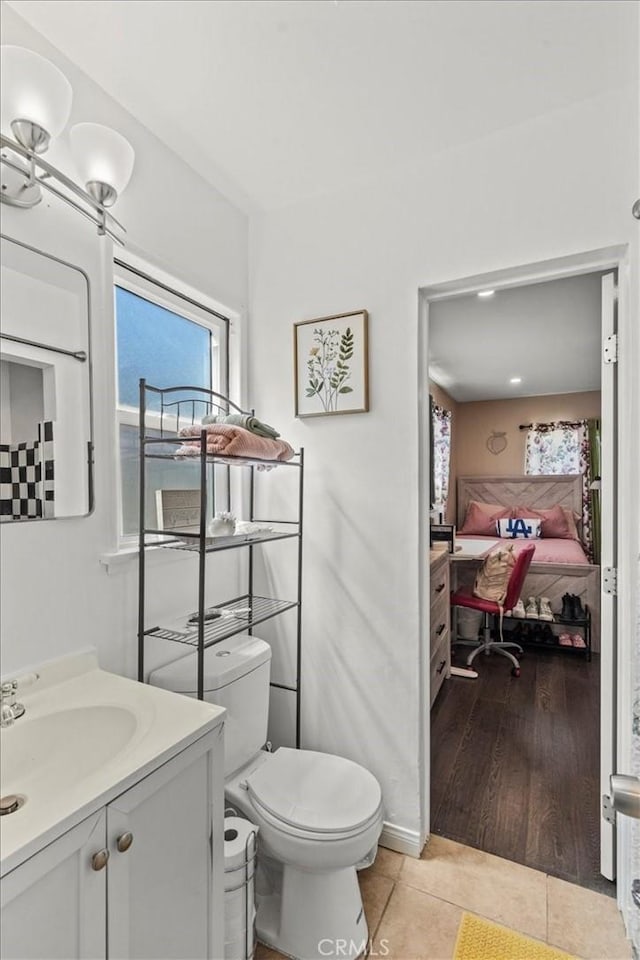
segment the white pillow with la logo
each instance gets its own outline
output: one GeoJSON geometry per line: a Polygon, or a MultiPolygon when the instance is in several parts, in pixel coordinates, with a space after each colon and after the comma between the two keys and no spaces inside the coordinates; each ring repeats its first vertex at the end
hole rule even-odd
{"type": "Polygon", "coordinates": [[[498,534],[501,538],[512,539],[536,539],[541,537],[541,526],[542,520],[539,518],[504,518],[496,521],[496,525],[498,534]]]}

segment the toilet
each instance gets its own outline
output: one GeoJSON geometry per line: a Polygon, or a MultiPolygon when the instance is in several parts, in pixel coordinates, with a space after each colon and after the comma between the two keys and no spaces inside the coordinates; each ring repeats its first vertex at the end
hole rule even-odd
{"type": "MultiPolygon", "coordinates": [[[[383,822],[382,793],[377,779],[363,767],[347,759],[315,751],[281,747],[270,753],[263,749],[267,735],[271,650],[266,642],[251,636],[236,636],[205,651],[204,674],[205,699],[226,708],[225,729],[225,805],[258,826],[258,870],[256,876],[256,931],[259,941],[297,960],[332,957],[355,958],[367,948],[368,932],[357,879],[357,870],[373,862],[383,822]]],[[[152,671],[150,683],[195,697],[197,669],[195,653],[152,671]]]]}

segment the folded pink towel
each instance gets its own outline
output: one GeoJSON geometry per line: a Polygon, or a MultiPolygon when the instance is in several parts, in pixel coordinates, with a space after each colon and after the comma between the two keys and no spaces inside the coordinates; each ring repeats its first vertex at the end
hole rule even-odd
{"type": "Polygon", "coordinates": [[[179,436],[186,438],[198,438],[198,443],[191,440],[176,450],[175,456],[197,456],[201,453],[199,440],[202,429],[207,431],[207,454],[243,458],[286,461],[294,457],[294,450],[286,441],[279,439],[275,440],[261,437],[243,428],[226,424],[212,423],[203,427],[194,425],[180,430],[179,436]]]}

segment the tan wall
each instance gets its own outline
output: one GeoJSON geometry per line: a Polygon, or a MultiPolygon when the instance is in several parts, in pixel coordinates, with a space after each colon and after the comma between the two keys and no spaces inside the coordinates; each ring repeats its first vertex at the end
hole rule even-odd
{"type": "Polygon", "coordinates": [[[459,404],[445,391],[434,382],[429,379],[429,391],[437,404],[445,409],[450,410],[452,414],[451,429],[451,435],[452,439],[448,503],[446,520],[454,523],[456,504],[457,452],[458,417],[459,404]]]}
{"type": "MultiPolygon", "coordinates": [[[[457,430],[452,436],[455,449],[456,472],[458,476],[479,475],[519,475],[523,474],[526,431],[519,431],[519,425],[532,422],[551,422],[557,420],[591,418],[599,417],[601,396],[599,391],[490,401],[458,403],[456,413],[457,430]],[[495,456],[487,449],[486,442],[492,430],[506,432],[507,448],[501,453],[495,456]]],[[[455,499],[455,488],[451,487],[451,500],[455,499]]]]}

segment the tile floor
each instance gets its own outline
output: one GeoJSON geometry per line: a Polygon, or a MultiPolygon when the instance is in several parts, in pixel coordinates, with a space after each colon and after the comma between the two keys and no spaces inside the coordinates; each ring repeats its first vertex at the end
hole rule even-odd
{"type": "MultiPolygon", "coordinates": [[[[631,960],[631,948],[624,935],[622,922],[613,899],[537,871],[437,836],[432,836],[419,861],[380,847],[374,866],[359,874],[373,957],[387,956],[389,960],[452,960],[462,911],[472,912],[564,950],[582,960],[631,960]]],[[[279,960],[279,954],[259,945],[256,960],[279,960]]]]}

